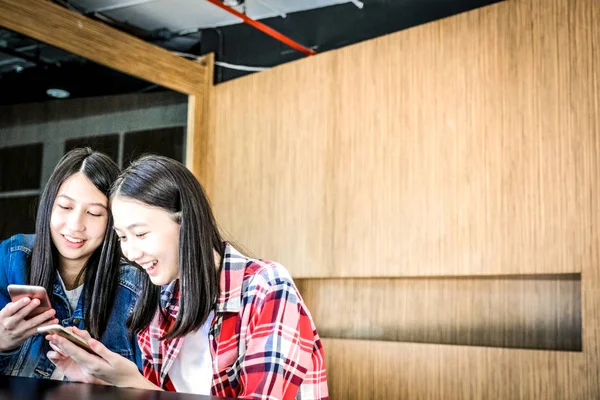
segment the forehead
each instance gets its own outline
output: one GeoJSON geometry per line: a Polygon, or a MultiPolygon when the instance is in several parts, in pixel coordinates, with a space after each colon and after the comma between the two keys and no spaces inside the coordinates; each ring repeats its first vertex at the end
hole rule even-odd
{"type": "Polygon", "coordinates": [[[171,220],[170,214],[162,208],[154,207],[131,199],[120,197],[116,197],[112,200],[111,207],[115,228],[122,230],[133,224],[159,225],[171,220]]]}
{"type": "Polygon", "coordinates": [[[57,196],[67,196],[77,202],[85,204],[94,203],[98,203],[107,206],[108,202],[107,198],[86,176],[79,172],[78,172],[65,180],[59,188],[57,196]]]}

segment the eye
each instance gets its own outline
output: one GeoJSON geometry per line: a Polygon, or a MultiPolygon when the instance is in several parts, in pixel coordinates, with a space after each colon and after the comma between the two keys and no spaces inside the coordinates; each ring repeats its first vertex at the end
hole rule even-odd
{"type": "Polygon", "coordinates": [[[101,217],[102,215],[103,214],[97,213],[93,213],[95,212],[88,211],[88,214],[94,217],[101,217]]]}
{"type": "Polygon", "coordinates": [[[149,232],[145,232],[145,233],[136,234],[136,237],[139,238],[144,238],[147,234],[149,232]]]}
{"type": "Polygon", "coordinates": [[[117,237],[120,242],[125,242],[126,240],[126,236],[119,236],[117,237]]]}
{"type": "Polygon", "coordinates": [[[62,205],[60,204],[58,204],[58,207],[62,209],[67,210],[71,209],[71,207],[62,205]]]}

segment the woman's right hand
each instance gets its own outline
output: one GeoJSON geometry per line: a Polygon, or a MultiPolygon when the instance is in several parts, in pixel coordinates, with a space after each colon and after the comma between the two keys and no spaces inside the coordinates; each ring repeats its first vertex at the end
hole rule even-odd
{"type": "Polygon", "coordinates": [[[30,337],[37,333],[37,328],[42,326],[59,323],[54,317],[57,311],[51,309],[39,315],[28,320],[24,320],[41,302],[37,299],[31,299],[27,297],[19,300],[13,303],[8,303],[0,312],[0,352],[7,352],[20,346],[30,337]]]}
{"type": "Polygon", "coordinates": [[[149,381],[140,373],[136,364],[120,355],[109,350],[99,341],[92,338],[87,331],[81,330],[74,327],[68,327],[72,333],[86,341],[95,354],[89,352],[76,345],[69,340],[56,334],[52,334],[45,336],[54,351],[47,353],[48,358],[60,369],[69,380],[90,383],[110,384],[115,386],[157,390],[163,390],[149,381]]]}

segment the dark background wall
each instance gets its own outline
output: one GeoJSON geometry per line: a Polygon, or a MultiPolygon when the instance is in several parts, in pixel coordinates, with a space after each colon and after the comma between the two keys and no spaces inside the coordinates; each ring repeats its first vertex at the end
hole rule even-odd
{"type": "Polygon", "coordinates": [[[16,233],[30,233],[34,231],[36,208],[45,183],[60,159],[69,149],[88,146],[107,154],[121,166],[126,166],[135,158],[145,153],[161,154],[185,162],[185,127],[187,115],[187,97],[171,92],[162,92],[69,100],[0,107],[0,213],[0,241],[16,233]]]}

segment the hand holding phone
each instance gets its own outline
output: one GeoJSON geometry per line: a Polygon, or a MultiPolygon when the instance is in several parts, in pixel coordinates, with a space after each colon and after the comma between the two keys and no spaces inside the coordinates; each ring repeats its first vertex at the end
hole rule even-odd
{"type": "MultiPolygon", "coordinates": [[[[85,352],[80,350],[65,341],[72,339],[64,336],[51,335],[45,337],[50,340],[50,345],[54,351],[48,352],[48,359],[72,381],[112,385],[146,389],[161,390],[159,388],[145,379],[134,362],[110,350],[102,343],[92,338],[87,331],[73,327],[66,330],[69,334],[73,334],[91,345],[95,349],[93,353],[85,352]]],[[[40,333],[47,330],[52,331],[53,326],[46,329],[40,329],[40,333]]],[[[56,329],[63,330],[58,325],[56,329]]],[[[80,344],[74,342],[75,346],[80,344]]]]}
{"type": "Polygon", "coordinates": [[[24,295],[32,292],[29,286],[23,288],[22,285],[9,285],[8,289],[13,301],[5,306],[0,312],[0,352],[4,352],[12,350],[19,347],[30,337],[36,334],[38,327],[44,324],[55,324],[59,321],[54,318],[56,312],[51,307],[43,288],[32,290],[37,293],[31,297],[24,295]]]}
{"type": "Polygon", "coordinates": [[[52,308],[46,289],[40,286],[10,284],[7,288],[13,303],[16,303],[23,298],[28,297],[31,299],[37,299],[40,301],[39,305],[32,310],[24,319],[28,320],[49,310],[52,308]]]}
{"type": "Polygon", "coordinates": [[[37,328],[37,332],[43,335],[54,334],[62,337],[68,340],[79,347],[89,352],[89,353],[96,354],[84,339],[76,335],[62,326],[57,324],[37,328]]]}

